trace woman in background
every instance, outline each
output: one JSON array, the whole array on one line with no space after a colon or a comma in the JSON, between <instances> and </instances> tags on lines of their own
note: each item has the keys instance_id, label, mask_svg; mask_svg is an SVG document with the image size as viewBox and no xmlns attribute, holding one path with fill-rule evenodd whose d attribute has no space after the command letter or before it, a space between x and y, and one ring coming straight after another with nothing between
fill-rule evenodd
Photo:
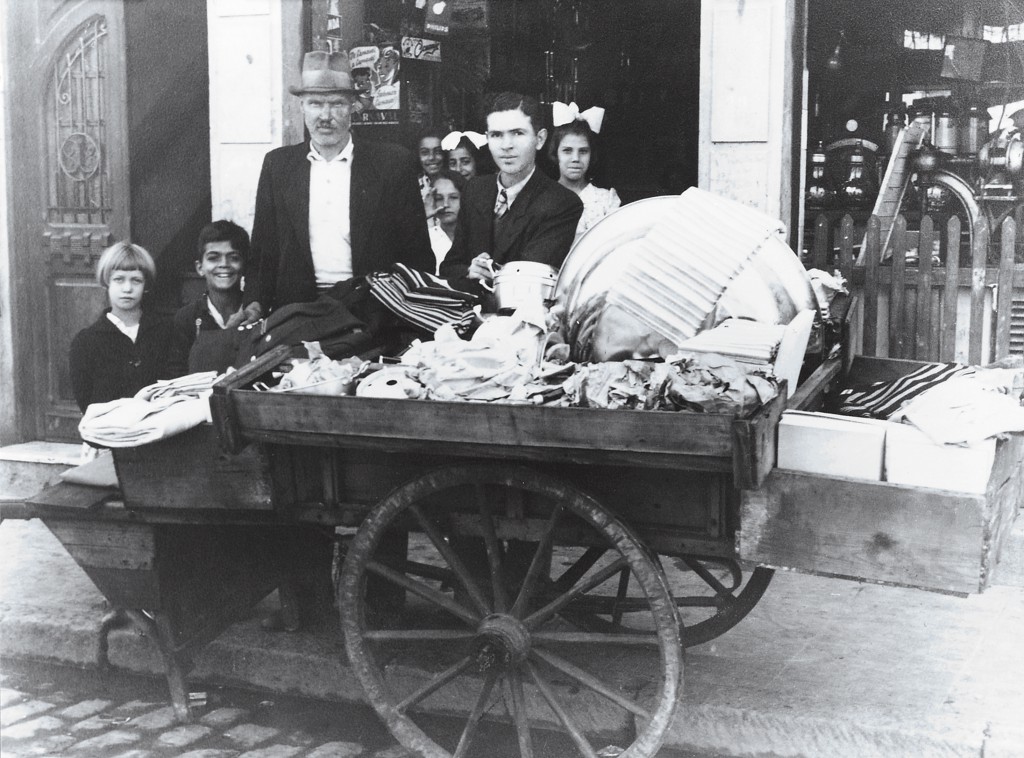
<instances>
[{"instance_id":1,"label":"woman in background","mask_svg":"<svg viewBox=\"0 0 1024 758\"><path fill-rule=\"evenodd\" d=\"M592 108L582 114L568 111L570 107L560 103L554 103L554 128L548 155L559 167L559 183L577 193L584 204L584 210L577 227L576 234L577 239L603 217L621 205L621 200L614 188L599 188L590 181L594 159L596 135L599 130L604 111L599 108ZM595 129L589 121L597 123Z\"/></svg>"},{"instance_id":2,"label":"woman in background","mask_svg":"<svg viewBox=\"0 0 1024 758\"><path fill-rule=\"evenodd\" d=\"M488 159L490 154L481 149L487 142L486 136L477 132L463 132L455 131L448 134L442 141L441 146L447 153L447 166L449 171L460 174L466 181L478 175L494 173L494 167Z\"/></svg>"},{"instance_id":3,"label":"woman in background","mask_svg":"<svg viewBox=\"0 0 1024 758\"><path fill-rule=\"evenodd\" d=\"M441 172L445 164L444 152L441 146L442 139L436 132L426 131L420 135L417 145L417 155L420 166L419 186L425 203L432 187L434 178Z\"/></svg>"},{"instance_id":4,"label":"woman in background","mask_svg":"<svg viewBox=\"0 0 1024 758\"><path fill-rule=\"evenodd\" d=\"M466 181L458 172L444 171L435 178L433 188L427 208L429 233L432 246L437 262L434 272L435 273L451 247L454 237L456 224L461 205L461 197Z\"/></svg>"}]
</instances>

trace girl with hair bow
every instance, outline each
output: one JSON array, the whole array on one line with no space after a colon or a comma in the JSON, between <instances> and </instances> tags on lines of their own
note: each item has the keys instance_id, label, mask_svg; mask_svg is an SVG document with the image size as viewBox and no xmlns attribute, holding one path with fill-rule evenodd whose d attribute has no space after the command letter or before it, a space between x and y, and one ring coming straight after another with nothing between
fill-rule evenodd
<instances>
[{"instance_id":1,"label":"girl with hair bow","mask_svg":"<svg viewBox=\"0 0 1024 758\"><path fill-rule=\"evenodd\" d=\"M557 101L552 104L553 134L549 148L549 156L559 168L559 183L578 194L584 205L584 210L577 227L576 234L577 239L602 218L613 210L621 206L621 200L614 188L599 188L590 182L591 169L595 164L594 158L596 137L603 123L604 109L594 106L580 113L576 103L566 104Z\"/></svg>"},{"instance_id":2,"label":"girl with hair bow","mask_svg":"<svg viewBox=\"0 0 1024 758\"><path fill-rule=\"evenodd\" d=\"M487 142L486 135L473 131L451 131L442 141L441 146L447 153L447 166L449 171L460 174L467 181L476 176L487 173L493 173L489 166L485 166L486 154L482 149Z\"/></svg>"}]
</instances>

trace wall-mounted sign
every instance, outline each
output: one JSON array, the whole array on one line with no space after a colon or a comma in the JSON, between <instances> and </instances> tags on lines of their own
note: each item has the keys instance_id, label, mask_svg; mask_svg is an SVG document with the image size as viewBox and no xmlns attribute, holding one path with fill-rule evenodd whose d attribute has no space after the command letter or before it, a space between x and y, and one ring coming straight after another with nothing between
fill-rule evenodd
<instances>
[{"instance_id":1,"label":"wall-mounted sign","mask_svg":"<svg viewBox=\"0 0 1024 758\"><path fill-rule=\"evenodd\" d=\"M399 110L365 110L357 113L353 112L351 118L352 126L366 126L399 125Z\"/></svg>"},{"instance_id":2,"label":"wall-mounted sign","mask_svg":"<svg viewBox=\"0 0 1024 758\"><path fill-rule=\"evenodd\" d=\"M450 29L451 9L453 2L450 0L427 0L424 26L424 30L429 33L444 35L448 34Z\"/></svg>"},{"instance_id":3,"label":"wall-mounted sign","mask_svg":"<svg viewBox=\"0 0 1024 758\"><path fill-rule=\"evenodd\" d=\"M435 62L441 62L441 44L435 40L412 37L403 37L401 42L402 54L403 58Z\"/></svg>"},{"instance_id":4,"label":"wall-mounted sign","mask_svg":"<svg viewBox=\"0 0 1024 758\"><path fill-rule=\"evenodd\" d=\"M401 81L399 76L401 60L399 49L395 45L383 44L379 46L370 45L351 48L349 52L349 61L354 84L358 92L358 120L354 118L353 123L373 124L398 123L398 114L401 98Z\"/></svg>"}]
</instances>

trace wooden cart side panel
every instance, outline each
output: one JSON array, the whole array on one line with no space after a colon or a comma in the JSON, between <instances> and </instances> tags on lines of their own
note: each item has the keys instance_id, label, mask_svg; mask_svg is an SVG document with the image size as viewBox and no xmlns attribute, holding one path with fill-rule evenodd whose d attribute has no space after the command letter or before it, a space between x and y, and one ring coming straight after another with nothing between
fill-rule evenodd
<instances>
[{"instance_id":1,"label":"wooden cart side panel","mask_svg":"<svg viewBox=\"0 0 1024 758\"><path fill-rule=\"evenodd\" d=\"M277 587L280 581L288 535L304 527L187 525L166 524L155 527L158 578L161 589L161 610L175 653L197 650L217 636L244 613Z\"/></svg>"},{"instance_id":2,"label":"wooden cart side panel","mask_svg":"<svg viewBox=\"0 0 1024 758\"><path fill-rule=\"evenodd\" d=\"M733 475L736 488L755 488L760 486L764 479L775 466L778 423L786 403L786 385L784 381L778 395L755 412L750 418L733 420Z\"/></svg>"},{"instance_id":3,"label":"wooden cart side panel","mask_svg":"<svg viewBox=\"0 0 1024 758\"><path fill-rule=\"evenodd\" d=\"M984 496L775 470L759 491L744 491L741 506L741 529L737 538L741 558L776 567L958 593L978 592L984 587L986 567L982 562L991 543L992 514ZM1017 477L1006 482L992 505L998 510L1012 507L1019 486Z\"/></svg>"},{"instance_id":4,"label":"wooden cart side panel","mask_svg":"<svg viewBox=\"0 0 1024 758\"><path fill-rule=\"evenodd\" d=\"M44 523L101 592L117 608L160 608L161 599L155 564L156 550L153 527L145 524L137 524L44 519Z\"/></svg>"},{"instance_id":5,"label":"wooden cart side panel","mask_svg":"<svg viewBox=\"0 0 1024 758\"><path fill-rule=\"evenodd\" d=\"M114 454L116 468L126 504L131 508L147 509L270 510L273 504L269 467L265 454L258 446L250 446L235 456L222 451L213 428L205 424L178 435L139 447L115 449Z\"/></svg>"},{"instance_id":6,"label":"wooden cart side panel","mask_svg":"<svg viewBox=\"0 0 1024 758\"><path fill-rule=\"evenodd\" d=\"M635 456L651 454L721 458L727 465L732 459L732 416L720 414L686 414L666 412L564 408L555 407L360 398L235 391L231 394L239 428L248 436L259 438L261 432L296 432L323 443L332 436L343 437L346 444L356 444L362 438L367 446L389 446L396 451L423 444L480 446L505 451L514 456L517 449L572 450L597 456L608 453Z\"/></svg>"},{"instance_id":7,"label":"wooden cart side panel","mask_svg":"<svg viewBox=\"0 0 1024 758\"><path fill-rule=\"evenodd\" d=\"M138 524L77 521L56 521L47 519L44 523L83 568L88 567L133 570L147 570L152 568L155 549L152 527Z\"/></svg>"}]
</instances>

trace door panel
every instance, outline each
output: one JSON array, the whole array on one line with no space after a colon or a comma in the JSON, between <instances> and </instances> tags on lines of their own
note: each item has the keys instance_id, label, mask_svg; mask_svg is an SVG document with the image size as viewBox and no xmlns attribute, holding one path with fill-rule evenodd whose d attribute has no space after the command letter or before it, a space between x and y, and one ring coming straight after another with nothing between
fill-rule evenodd
<instances>
[{"instance_id":1,"label":"door panel","mask_svg":"<svg viewBox=\"0 0 1024 758\"><path fill-rule=\"evenodd\" d=\"M88 0L81 2L19 4L9 20L13 139L22 149L11 151L16 178L14 210L22 221L15 230L11 261L21 286L16 319L19 392L25 436L59 440L77 440L78 409L71 393L67 355L72 336L97 318L105 305L105 294L94 281L95 264L106 245L129 234L125 58L123 5L115 0Z\"/></svg>"}]
</instances>

